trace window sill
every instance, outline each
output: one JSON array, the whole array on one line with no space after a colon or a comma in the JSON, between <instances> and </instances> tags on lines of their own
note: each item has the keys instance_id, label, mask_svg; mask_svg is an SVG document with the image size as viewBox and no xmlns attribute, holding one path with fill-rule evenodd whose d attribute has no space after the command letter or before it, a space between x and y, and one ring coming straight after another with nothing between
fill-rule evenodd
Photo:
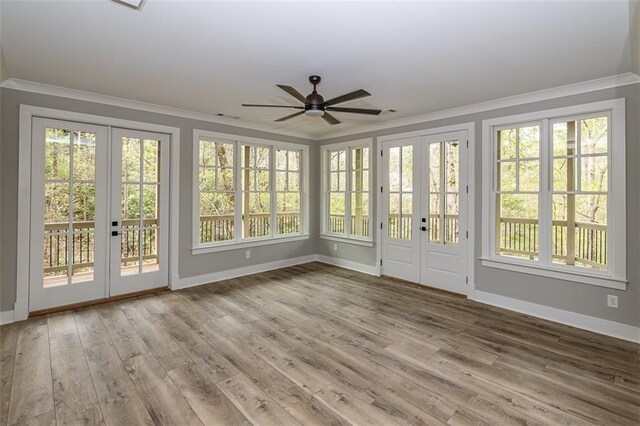
<instances>
[{"instance_id":1,"label":"window sill","mask_svg":"<svg viewBox=\"0 0 640 426\"><path fill-rule=\"evenodd\" d=\"M278 237L252 240L248 241L227 243L215 245L194 247L191 249L192 255L234 250L269 245L292 242L306 240L310 238L309 234L297 234L293 235L281 236Z\"/></svg>"},{"instance_id":2,"label":"window sill","mask_svg":"<svg viewBox=\"0 0 640 426\"><path fill-rule=\"evenodd\" d=\"M626 290L627 280L614 278L601 274L593 273L595 274L583 273L580 271L569 270L557 268L551 268L547 266L526 264L527 263L503 259L489 258L480 258L482 266L523 273L562 280L603 287L622 290Z\"/></svg>"},{"instance_id":3,"label":"window sill","mask_svg":"<svg viewBox=\"0 0 640 426\"><path fill-rule=\"evenodd\" d=\"M341 242L350 244L369 247L373 247L373 240L368 240L351 237L337 235L327 234L319 234L320 239L324 239L325 240Z\"/></svg>"}]
</instances>

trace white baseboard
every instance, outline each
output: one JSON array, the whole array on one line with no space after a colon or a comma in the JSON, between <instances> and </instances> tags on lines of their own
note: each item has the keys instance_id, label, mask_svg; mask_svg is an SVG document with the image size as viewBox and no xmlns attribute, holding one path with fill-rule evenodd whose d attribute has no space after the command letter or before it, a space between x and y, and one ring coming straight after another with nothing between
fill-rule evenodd
<instances>
[{"instance_id":1,"label":"white baseboard","mask_svg":"<svg viewBox=\"0 0 640 426\"><path fill-rule=\"evenodd\" d=\"M375 266L372 266L350 261L338 258L335 258L323 255L316 255L316 260L319 262L336 266L343 268L376 276L380 275L379 269Z\"/></svg>"},{"instance_id":2,"label":"white baseboard","mask_svg":"<svg viewBox=\"0 0 640 426\"><path fill-rule=\"evenodd\" d=\"M636 327L625 324L589 316L573 312L511 298L491 293L475 290L475 301L503 308L563 324L609 336L637 343L640 343L640 327Z\"/></svg>"},{"instance_id":3,"label":"white baseboard","mask_svg":"<svg viewBox=\"0 0 640 426\"><path fill-rule=\"evenodd\" d=\"M287 267L316 261L316 255L309 255L300 257L271 262L239 268L217 272L193 277L183 278L179 279L178 289L182 289L239 277L273 270Z\"/></svg>"},{"instance_id":4,"label":"white baseboard","mask_svg":"<svg viewBox=\"0 0 640 426\"><path fill-rule=\"evenodd\" d=\"M14 311L12 310L13 311L8 311L0 312L0 325L9 324L14 322Z\"/></svg>"}]
</instances>

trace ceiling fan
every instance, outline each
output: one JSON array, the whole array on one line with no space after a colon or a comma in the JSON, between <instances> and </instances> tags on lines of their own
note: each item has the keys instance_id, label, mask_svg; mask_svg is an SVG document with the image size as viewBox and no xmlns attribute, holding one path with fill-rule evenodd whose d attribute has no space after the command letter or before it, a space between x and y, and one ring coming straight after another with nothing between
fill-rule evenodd
<instances>
[{"instance_id":1,"label":"ceiling fan","mask_svg":"<svg viewBox=\"0 0 640 426\"><path fill-rule=\"evenodd\" d=\"M302 110L275 120L277 122L285 121L297 116L304 114L308 116L321 116L329 125L335 125L341 122L328 112L342 112L371 115L379 115L382 110L372 109L334 107L333 105L366 97L372 94L362 89L325 101L323 97L316 91L316 86L321 82L321 76L313 75L308 78L313 87L313 92L306 97L291 86L278 84L277 86L304 104L304 106L269 105L253 104L241 104L246 107L294 108Z\"/></svg>"}]
</instances>

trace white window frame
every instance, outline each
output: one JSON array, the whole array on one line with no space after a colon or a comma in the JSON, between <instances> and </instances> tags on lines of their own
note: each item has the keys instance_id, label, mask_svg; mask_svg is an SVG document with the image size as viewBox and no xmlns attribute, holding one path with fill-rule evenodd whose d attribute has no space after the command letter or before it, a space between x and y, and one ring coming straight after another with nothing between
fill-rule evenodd
<instances>
[{"instance_id":1,"label":"white window frame","mask_svg":"<svg viewBox=\"0 0 640 426\"><path fill-rule=\"evenodd\" d=\"M603 287L626 290L626 185L613 185L614 182L626 182L625 159L626 132L625 125L625 99L615 99L523 114L490 119L482 121L483 135L483 202L482 206L483 228L488 233L483 241L481 263L485 266ZM569 119L594 113L609 114L608 181L607 258L609 262L607 271L601 271L575 266L552 263L550 248L551 240L552 155L550 123L562 119ZM535 122L540 124L540 180L539 203L539 236L540 246L538 260L531 260L499 255L496 251L495 223L496 219L495 202L495 133L501 128Z\"/></svg>"},{"instance_id":2,"label":"white window frame","mask_svg":"<svg viewBox=\"0 0 640 426\"><path fill-rule=\"evenodd\" d=\"M192 184L192 254L200 254L297 241L309 239L309 146L305 145L272 140L255 138L223 133L194 129L193 133ZM242 221L242 202L243 192L241 182L242 167L241 162L241 145L268 147L270 151L270 187L271 201L270 212L272 225L275 224L276 211L275 196L275 149L295 150L300 151L301 158L300 165L300 186L301 200L300 204L301 232L294 234L276 234L275 227L271 225L270 234L264 237L250 238L243 238L239 225ZM233 144L234 148L234 183L235 193L234 216L234 239L221 242L201 243L199 235L200 218L199 153L201 139L215 140Z\"/></svg>"},{"instance_id":3,"label":"white window frame","mask_svg":"<svg viewBox=\"0 0 640 426\"><path fill-rule=\"evenodd\" d=\"M373 246L373 190L374 186L373 167L373 138L368 138L324 145L321 148L321 218L320 239L344 242L371 247ZM368 237L357 236L350 234L350 221L349 219L351 212L350 208L352 191L351 183L352 175L352 166L351 151L357 148L367 148L369 149L368 210L369 214L368 233ZM328 230L329 216L329 202L328 198L329 180L329 166L328 155L330 151L346 150L346 174L345 197L345 233L333 233Z\"/></svg>"}]
</instances>

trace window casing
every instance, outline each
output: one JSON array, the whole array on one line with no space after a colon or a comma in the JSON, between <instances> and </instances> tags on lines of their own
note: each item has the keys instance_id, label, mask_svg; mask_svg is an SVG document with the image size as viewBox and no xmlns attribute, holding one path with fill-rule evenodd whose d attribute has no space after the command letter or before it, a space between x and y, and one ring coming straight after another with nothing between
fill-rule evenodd
<instances>
[{"instance_id":1,"label":"window casing","mask_svg":"<svg viewBox=\"0 0 640 426\"><path fill-rule=\"evenodd\" d=\"M308 238L307 212L308 196L307 184L308 156L308 146L276 142L196 130L194 134L194 176L193 253L201 253Z\"/></svg>"},{"instance_id":2,"label":"window casing","mask_svg":"<svg viewBox=\"0 0 640 426\"><path fill-rule=\"evenodd\" d=\"M372 141L368 139L344 143L327 145L322 148L323 187L322 238L337 238L349 240L353 242L361 241L366 242L372 242L371 200L370 191L372 184L371 164L372 154Z\"/></svg>"},{"instance_id":3,"label":"window casing","mask_svg":"<svg viewBox=\"0 0 640 426\"><path fill-rule=\"evenodd\" d=\"M483 205L484 225L489 234L483 247L483 265L614 288L624 288L626 271L625 158L624 101L616 100L483 121L483 128L485 141L484 166L490 173L483 173L484 198Z\"/></svg>"}]
</instances>

